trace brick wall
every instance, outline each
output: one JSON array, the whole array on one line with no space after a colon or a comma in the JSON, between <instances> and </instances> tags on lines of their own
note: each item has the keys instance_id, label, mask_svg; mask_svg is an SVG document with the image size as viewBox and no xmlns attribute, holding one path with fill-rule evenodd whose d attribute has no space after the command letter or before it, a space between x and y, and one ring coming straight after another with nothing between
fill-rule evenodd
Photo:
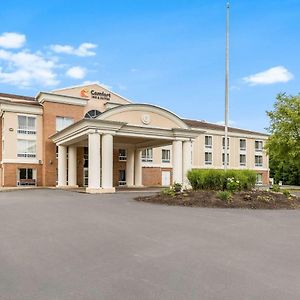
<instances>
[{"instance_id":1,"label":"brick wall","mask_svg":"<svg viewBox=\"0 0 300 300\"><path fill-rule=\"evenodd\" d=\"M54 143L48 138L56 132L56 118L57 116L73 118L75 122L81 120L84 116L84 108L80 106L70 105L66 104L54 103L45 101L43 104L43 142L44 140L43 147L44 151L43 160L43 185L48 186L56 186L56 170L57 166L56 153L56 147Z\"/></svg>"},{"instance_id":2,"label":"brick wall","mask_svg":"<svg viewBox=\"0 0 300 300\"><path fill-rule=\"evenodd\" d=\"M3 164L3 173L4 177L3 179L5 188L6 187L13 187L17 186L17 170L20 168L29 168L36 169L37 171L37 183L38 187L43 185L42 178L42 165L36 164Z\"/></svg>"}]
</instances>

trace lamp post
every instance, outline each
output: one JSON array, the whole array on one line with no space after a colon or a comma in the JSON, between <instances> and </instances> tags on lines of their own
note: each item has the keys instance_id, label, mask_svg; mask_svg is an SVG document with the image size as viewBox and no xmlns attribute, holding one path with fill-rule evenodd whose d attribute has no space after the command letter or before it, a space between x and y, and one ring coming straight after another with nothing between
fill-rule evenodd
<instances>
[{"instance_id":1,"label":"lamp post","mask_svg":"<svg viewBox=\"0 0 300 300\"><path fill-rule=\"evenodd\" d=\"M224 170L226 171L227 170L228 158L227 160L228 150L228 125L229 105L229 21L230 5L229 0L228 0L226 6L226 41L225 58L226 62L225 63L225 129L224 158Z\"/></svg>"}]
</instances>

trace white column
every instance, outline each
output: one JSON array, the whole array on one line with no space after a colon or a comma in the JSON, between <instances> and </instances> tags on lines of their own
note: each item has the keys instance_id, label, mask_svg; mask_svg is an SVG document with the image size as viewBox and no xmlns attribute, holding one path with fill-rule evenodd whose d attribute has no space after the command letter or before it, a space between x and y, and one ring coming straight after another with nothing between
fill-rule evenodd
<instances>
[{"instance_id":1,"label":"white column","mask_svg":"<svg viewBox=\"0 0 300 300\"><path fill-rule=\"evenodd\" d=\"M66 187L67 183L67 147L65 146L58 146L58 182L57 187Z\"/></svg>"},{"instance_id":2,"label":"white column","mask_svg":"<svg viewBox=\"0 0 300 300\"><path fill-rule=\"evenodd\" d=\"M104 134L102 137L102 185L103 191L101 192L115 192L115 188L113 186L113 138L112 134Z\"/></svg>"},{"instance_id":3,"label":"white column","mask_svg":"<svg viewBox=\"0 0 300 300\"><path fill-rule=\"evenodd\" d=\"M96 133L90 133L88 136L88 188L85 190L90 193L95 193L99 192L100 188L100 165L101 161L100 154L100 134L95 132Z\"/></svg>"},{"instance_id":4,"label":"white column","mask_svg":"<svg viewBox=\"0 0 300 300\"><path fill-rule=\"evenodd\" d=\"M126 168L126 185L129 187L134 185L134 162L135 156L134 149L130 148L128 148L127 151Z\"/></svg>"},{"instance_id":5,"label":"white column","mask_svg":"<svg viewBox=\"0 0 300 300\"><path fill-rule=\"evenodd\" d=\"M190 184L187 178L187 174L190 169L191 171L192 165L192 142L190 141L184 141L183 144L183 168L182 166L183 172L182 176L183 178L183 187L186 188L190 188Z\"/></svg>"},{"instance_id":6,"label":"white column","mask_svg":"<svg viewBox=\"0 0 300 300\"><path fill-rule=\"evenodd\" d=\"M75 146L69 146L68 155L68 186L71 186L76 187L77 185L77 147Z\"/></svg>"},{"instance_id":7,"label":"white column","mask_svg":"<svg viewBox=\"0 0 300 300\"><path fill-rule=\"evenodd\" d=\"M142 150L138 149L135 150L134 165L134 184L137 188L138 187L142 186L142 169L141 158Z\"/></svg>"},{"instance_id":8,"label":"white column","mask_svg":"<svg viewBox=\"0 0 300 300\"><path fill-rule=\"evenodd\" d=\"M174 142L173 140L172 148L173 166L173 183L178 183L182 184L182 141L176 140Z\"/></svg>"}]
</instances>

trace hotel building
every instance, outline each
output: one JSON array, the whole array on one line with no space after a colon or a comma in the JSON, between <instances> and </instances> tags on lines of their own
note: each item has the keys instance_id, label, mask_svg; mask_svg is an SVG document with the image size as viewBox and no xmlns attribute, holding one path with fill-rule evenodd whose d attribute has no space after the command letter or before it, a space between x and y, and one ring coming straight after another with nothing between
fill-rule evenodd
<instances>
[{"instance_id":1,"label":"hotel building","mask_svg":"<svg viewBox=\"0 0 300 300\"><path fill-rule=\"evenodd\" d=\"M186 174L191 168L220 169L224 168L224 126L200 121L183 119L165 109L152 105L134 103L98 84L92 84L56 90L51 92L41 92L35 97L30 97L0 93L1 126L0 169L0 186L5 187L29 185L67 187L86 187L86 191L91 193L114 192L116 186L168 186L176 181L188 185ZM254 169L257 174L257 183L267 184L269 180L268 158L263 147L269 135L237 128L229 128L228 169Z\"/></svg>"}]
</instances>

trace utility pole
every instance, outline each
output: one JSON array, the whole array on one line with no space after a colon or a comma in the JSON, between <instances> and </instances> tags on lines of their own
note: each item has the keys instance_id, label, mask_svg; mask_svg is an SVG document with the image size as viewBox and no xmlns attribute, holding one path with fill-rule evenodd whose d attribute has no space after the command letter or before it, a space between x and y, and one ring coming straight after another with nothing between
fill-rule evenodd
<instances>
[{"instance_id":1,"label":"utility pole","mask_svg":"<svg viewBox=\"0 0 300 300\"><path fill-rule=\"evenodd\" d=\"M226 6L226 48L225 53L226 51L225 58L226 61L225 66L225 140L224 147L225 145L224 152L224 169L226 172L227 168L227 165L228 161L227 157L228 153L228 125L229 105L229 21L230 5L229 0L228 0Z\"/></svg>"}]
</instances>

